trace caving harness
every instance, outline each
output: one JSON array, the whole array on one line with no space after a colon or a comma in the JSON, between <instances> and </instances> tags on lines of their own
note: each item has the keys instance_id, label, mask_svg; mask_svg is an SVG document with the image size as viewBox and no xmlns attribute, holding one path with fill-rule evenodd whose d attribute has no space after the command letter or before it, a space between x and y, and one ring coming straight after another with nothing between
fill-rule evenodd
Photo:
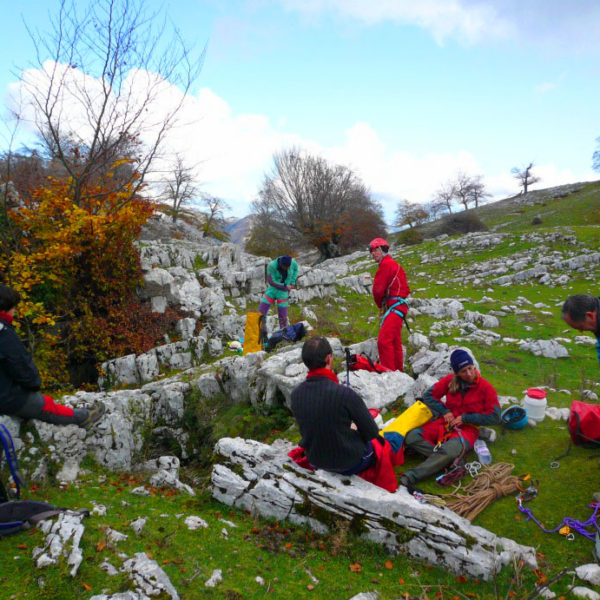
<instances>
[{"instance_id":1,"label":"caving harness","mask_svg":"<svg viewBox=\"0 0 600 600\"><path fill-rule=\"evenodd\" d=\"M402 318L406 326L409 333L411 333L411 331L407 321L406 320L406 315L401 311L397 308L403 305L409 306L405 298L398 296L393 296L383 300L386 302L389 300L395 301L393 305L387 308L387 309L381 318L380 326L382 326L387 316L391 313L396 314Z\"/></svg>"},{"instance_id":2,"label":"caving harness","mask_svg":"<svg viewBox=\"0 0 600 600\"><path fill-rule=\"evenodd\" d=\"M448 487L461 480L468 473L470 473L465 464L463 459L467 452L467 446L461 431L457 430L462 447L460 454L454 459L449 468L446 469L444 473L436 477L436 482L443 487ZM433 452L437 452L443 443L451 439L451 433L454 431L447 426L447 430L444 436L436 445L433 450ZM473 465L473 470L476 474L479 470ZM480 469L481 465L478 462Z\"/></svg>"},{"instance_id":3,"label":"caving harness","mask_svg":"<svg viewBox=\"0 0 600 600\"><path fill-rule=\"evenodd\" d=\"M388 301L394 301L394 304L386 309L380 320L380 327L382 326L386 318L389 314L393 313L401 317L405 324L410 335L411 331L406 318L406 314L399 310L399 307L406 305L408 309L408 304L405 298L400 296L394 296L388 297L387 295L393 282L397 279L400 272L400 267L398 264L398 269L392 280L388 286L382 302L382 307L386 306Z\"/></svg>"}]
</instances>

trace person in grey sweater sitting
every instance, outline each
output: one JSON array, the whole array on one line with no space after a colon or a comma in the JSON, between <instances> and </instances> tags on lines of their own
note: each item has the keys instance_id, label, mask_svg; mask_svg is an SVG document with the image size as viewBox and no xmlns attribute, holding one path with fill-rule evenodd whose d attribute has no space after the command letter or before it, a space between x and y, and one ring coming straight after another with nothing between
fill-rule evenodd
<instances>
[{"instance_id":1,"label":"person in grey sweater sitting","mask_svg":"<svg viewBox=\"0 0 600 600\"><path fill-rule=\"evenodd\" d=\"M384 440L379 437L379 429L361 397L351 388L341 385L333 369L333 351L326 337L312 337L304 343L302 350L302 360L309 370L306 380L295 389L291 396L291 407L302 437L300 445L305 451L306 456L313 467L345 475L353 475L365 470L374 465L376 460L372 442L376 437L383 444Z\"/></svg>"}]
</instances>

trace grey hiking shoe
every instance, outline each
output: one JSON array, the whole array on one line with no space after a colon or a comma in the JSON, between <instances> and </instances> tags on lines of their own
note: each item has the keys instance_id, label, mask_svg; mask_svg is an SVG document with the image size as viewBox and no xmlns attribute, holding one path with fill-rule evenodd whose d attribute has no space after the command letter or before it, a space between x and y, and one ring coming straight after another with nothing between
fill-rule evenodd
<instances>
[{"instance_id":1,"label":"grey hiking shoe","mask_svg":"<svg viewBox=\"0 0 600 600\"><path fill-rule=\"evenodd\" d=\"M106 410L105 404L100 401L93 406L89 409L87 416L82 423L79 424L79 426L89 431L93 425L105 414Z\"/></svg>"},{"instance_id":2,"label":"grey hiking shoe","mask_svg":"<svg viewBox=\"0 0 600 600\"><path fill-rule=\"evenodd\" d=\"M482 426L479 429L479 438L485 441L490 442L495 442L497 438L497 433L494 429Z\"/></svg>"}]
</instances>

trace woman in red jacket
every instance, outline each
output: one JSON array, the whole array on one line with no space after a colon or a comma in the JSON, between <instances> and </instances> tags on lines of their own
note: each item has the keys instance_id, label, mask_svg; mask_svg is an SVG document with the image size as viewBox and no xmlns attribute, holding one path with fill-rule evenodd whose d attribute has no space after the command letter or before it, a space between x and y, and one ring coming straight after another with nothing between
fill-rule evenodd
<instances>
[{"instance_id":1,"label":"woman in red jacket","mask_svg":"<svg viewBox=\"0 0 600 600\"><path fill-rule=\"evenodd\" d=\"M406 449L414 451L427 457L425 461L415 468L407 471L402 475L400 482L407 487L440 471L461 455L472 449L479 435L479 426L499 425L501 413L496 390L489 382L483 379L473 363L473 359L469 353L462 349L452 351L450 361L454 373L446 376L436 383L425 393L423 400L433 413L432 420L420 428L410 431L404 441Z\"/></svg>"},{"instance_id":2,"label":"woman in red jacket","mask_svg":"<svg viewBox=\"0 0 600 600\"><path fill-rule=\"evenodd\" d=\"M369 250L374 260L379 264L374 279L372 292L374 300L382 315L380 330L377 343L380 364L392 370L403 371L402 327L408 308L406 301L410 291L404 270L388 253L389 245L385 239L376 238L369 243Z\"/></svg>"}]
</instances>

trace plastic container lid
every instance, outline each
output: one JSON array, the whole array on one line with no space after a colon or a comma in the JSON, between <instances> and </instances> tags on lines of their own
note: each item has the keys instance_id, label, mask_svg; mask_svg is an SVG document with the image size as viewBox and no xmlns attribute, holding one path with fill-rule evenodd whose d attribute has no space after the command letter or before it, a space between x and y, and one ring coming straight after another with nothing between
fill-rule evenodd
<instances>
[{"instance_id":1,"label":"plastic container lid","mask_svg":"<svg viewBox=\"0 0 600 600\"><path fill-rule=\"evenodd\" d=\"M547 394L545 390L544 390L536 388L531 388L527 390L527 396L533 399L545 399Z\"/></svg>"}]
</instances>

